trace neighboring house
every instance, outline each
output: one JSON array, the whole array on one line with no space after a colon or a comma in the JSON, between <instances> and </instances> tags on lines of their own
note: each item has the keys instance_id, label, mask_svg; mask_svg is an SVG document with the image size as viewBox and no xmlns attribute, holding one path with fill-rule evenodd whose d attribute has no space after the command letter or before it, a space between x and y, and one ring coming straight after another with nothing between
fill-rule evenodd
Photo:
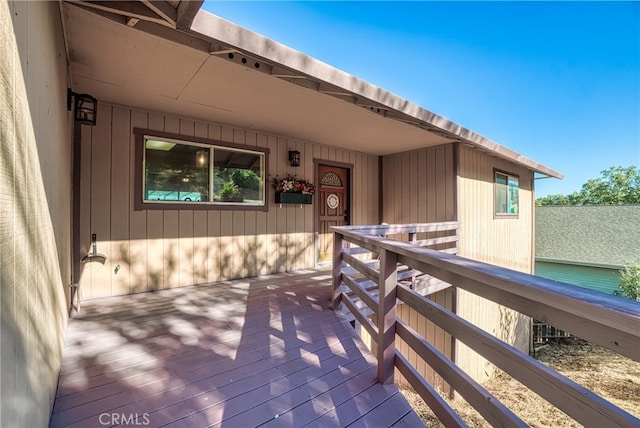
<instances>
[{"instance_id":1,"label":"neighboring house","mask_svg":"<svg viewBox=\"0 0 640 428\"><path fill-rule=\"evenodd\" d=\"M332 225L460 221L459 255L527 272L533 272L534 174L561 178L560 174L433 113L337 69L201 10L197 1L121 2L42 2L0 1L0 137L0 213L2 426L45 426L53 403L72 291L79 287L84 298L112 296L314 267L331 255ZM529 325L526 317L505 315L495 304L450 287L442 300L465 318L526 351ZM318 189L311 205L277 204L269 184L272 178L291 174L313 181ZM97 97L97 126L80 126L68 109L68 88ZM461 346L454 351L458 363L474 376L484 376L488 365ZM235 173L244 179L246 194L226 198L223 187ZM106 263L80 263L95 247L96 252L106 255ZM290 152L299 152L300 166L291 166ZM174 193L199 196L157 197Z\"/></svg>"},{"instance_id":2,"label":"neighboring house","mask_svg":"<svg viewBox=\"0 0 640 428\"><path fill-rule=\"evenodd\" d=\"M608 294L618 294L620 271L624 266L640 263L640 205L595 205L591 206L536 206L536 233L535 274L544 277L561 281Z\"/></svg>"}]
</instances>

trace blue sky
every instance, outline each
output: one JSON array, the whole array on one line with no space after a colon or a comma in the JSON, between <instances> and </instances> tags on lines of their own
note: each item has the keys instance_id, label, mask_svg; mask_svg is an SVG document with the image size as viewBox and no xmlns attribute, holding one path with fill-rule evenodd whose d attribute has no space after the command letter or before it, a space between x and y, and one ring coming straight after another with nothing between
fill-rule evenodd
<instances>
[{"instance_id":1,"label":"blue sky","mask_svg":"<svg viewBox=\"0 0 640 428\"><path fill-rule=\"evenodd\" d=\"M203 8L208 11L316 58L394 93L564 174L565 180L547 179L536 181L536 196L577 191L588 179L598 177L601 171L612 166L640 166L640 2L246 2L206 1Z\"/></svg>"}]
</instances>

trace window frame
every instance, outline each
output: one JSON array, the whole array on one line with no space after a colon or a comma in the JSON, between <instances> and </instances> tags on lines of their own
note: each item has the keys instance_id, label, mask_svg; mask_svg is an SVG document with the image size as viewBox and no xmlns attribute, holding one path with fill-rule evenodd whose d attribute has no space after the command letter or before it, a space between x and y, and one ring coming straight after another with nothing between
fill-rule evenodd
<instances>
[{"instance_id":1,"label":"window frame","mask_svg":"<svg viewBox=\"0 0 640 428\"><path fill-rule=\"evenodd\" d=\"M268 162L270 150L265 147L244 145L207 139L140 128L134 128L133 133L135 137L135 157L134 204L134 211L157 210L224 210L247 211L269 211ZM145 201L144 196L145 179L144 175L145 141L146 137L168 140L180 144L225 149L232 149L264 155L264 203L260 205L252 205L239 203L207 202L161 201L155 202ZM214 173L210 169L210 174Z\"/></svg>"},{"instance_id":2,"label":"window frame","mask_svg":"<svg viewBox=\"0 0 640 428\"><path fill-rule=\"evenodd\" d=\"M494 219L515 219L519 218L520 210L520 176L516 174L502 170L494 168L493 171L493 203ZM518 213L498 212L497 209L498 185L497 178L498 174L506 176L507 180L507 205L509 201L509 189L508 185L510 178L515 178L518 183L518 198L517 202L518 206Z\"/></svg>"}]
</instances>

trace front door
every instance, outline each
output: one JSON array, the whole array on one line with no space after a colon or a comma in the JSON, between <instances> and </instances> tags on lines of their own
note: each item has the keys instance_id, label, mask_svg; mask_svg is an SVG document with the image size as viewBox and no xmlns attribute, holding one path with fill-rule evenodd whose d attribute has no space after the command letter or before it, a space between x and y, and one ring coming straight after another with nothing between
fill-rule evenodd
<instances>
[{"instance_id":1,"label":"front door","mask_svg":"<svg viewBox=\"0 0 640 428\"><path fill-rule=\"evenodd\" d=\"M349 168L318 164L318 176L319 180L317 206L318 242L318 263L332 261L333 237L330 228L332 226L348 225L350 213L349 199Z\"/></svg>"}]
</instances>

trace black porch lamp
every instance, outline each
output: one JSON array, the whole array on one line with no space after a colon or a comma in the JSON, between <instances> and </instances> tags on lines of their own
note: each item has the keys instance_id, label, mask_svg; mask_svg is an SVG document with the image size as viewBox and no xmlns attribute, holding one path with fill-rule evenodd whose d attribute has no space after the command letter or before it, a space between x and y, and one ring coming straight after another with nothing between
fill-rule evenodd
<instances>
[{"instance_id":1,"label":"black porch lamp","mask_svg":"<svg viewBox=\"0 0 640 428\"><path fill-rule=\"evenodd\" d=\"M300 152L298 151L289 151L288 154L289 159L290 163L291 166L296 167L300 166Z\"/></svg>"},{"instance_id":2,"label":"black porch lamp","mask_svg":"<svg viewBox=\"0 0 640 428\"><path fill-rule=\"evenodd\" d=\"M77 123L90 125L91 126L95 126L97 117L97 99L87 94L79 94L74 92L68 88L67 109L71 111L72 97L75 101L74 112L74 118Z\"/></svg>"}]
</instances>

